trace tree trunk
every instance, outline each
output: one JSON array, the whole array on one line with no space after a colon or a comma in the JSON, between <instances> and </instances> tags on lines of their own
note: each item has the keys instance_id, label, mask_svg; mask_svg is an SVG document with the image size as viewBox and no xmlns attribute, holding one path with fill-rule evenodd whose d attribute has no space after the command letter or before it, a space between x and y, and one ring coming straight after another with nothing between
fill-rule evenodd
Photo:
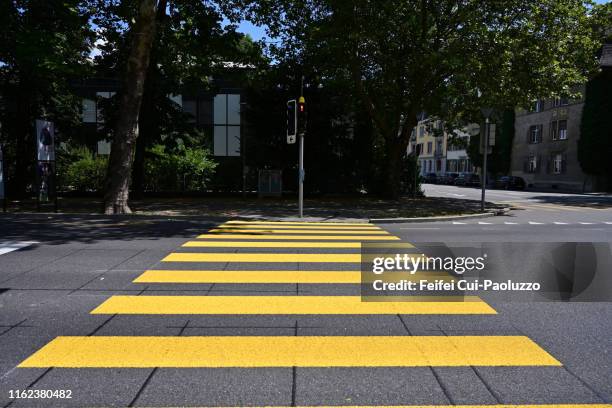
<instances>
[{"instance_id":1,"label":"tree trunk","mask_svg":"<svg viewBox=\"0 0 612 408\"><path fill-rule=\"evenodd\" d=\"M155 107L153 101L154 97L150 85L152 81L149 71L145 85L145 89L143 93L143 100L139 115L138 136L136 143L132 172L132 192L134 197L138 198L142 197L144 190L145 159L146 149L149 145L150 141L153 137L152 133L154 132L157 125L155 117Z\"/></svg>"},{"instance_id":2,"label":"tree trunk","mask_svg":"<svg viewBox=\"0 0 612 408\"><path fill-rule=\"evenodd\" d=\"M389 144L386 150L385 159L383 186L383 194L386 198L395 199L399 198L401 182L401 160L403 156L401 152L398 139L392 143L386 142Z\"/></svg>"},{"instance_id":3,"label":"tree trunk","mask_svg":"<svg viewBox=\"0 0 612 408\"><path fill-rule=\"evenodd\" d=\"M156 15L156 34L154 38L150 53L150 59L147 71L143 92L143 100L141 106L139 115L138 136L136 144L132 172L132 197L141 198L144 192L146 150L159 135L160 124L157 115L156 103L158 102L157 88L160 75L157 65L158 57L158 49L160 45L159 39L165 23L166 17L167 0L159 0Z\"/></svg>"},{"instance_id":4,"label":"tree trunk","mask_svg":"<svg viewBox=\"0 0 612 408\"><path fill-rule=\"evenodd\" d=\"M105 214L111 214L131 213L128 202L132 160L134 146L138 133L138 120L152 43L155 31L156 0L140 0L139 5L139 14L133 27L131 47L125 77L125 81L120 99L119 110L109 161L107 176L107 189L105 199Z\"/></svg>"},{"instance_id":5,"label":"tree trunk","mask_svg":"<svg viewBox=\"0 0 612 408\"><path fill-rule=\"evenodd\" d=\"M407 152L407 148L410 140L411 131L415 127L417 123L416 119L406 121L403 126L400 134L394 133L385 137L385 158L383 180L383 195L388 198L395 199L399 198L401 190L402 161Z\"/></svg>"}]
</instances>

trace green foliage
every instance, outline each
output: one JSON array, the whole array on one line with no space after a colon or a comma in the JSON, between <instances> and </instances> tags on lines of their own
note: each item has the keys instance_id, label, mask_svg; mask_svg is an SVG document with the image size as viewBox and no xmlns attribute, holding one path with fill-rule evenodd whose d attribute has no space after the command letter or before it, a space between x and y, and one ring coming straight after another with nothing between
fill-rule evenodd
<instances>
[{"instance_id":1,"label":"green foliage","mask_svg":"<svg viewBox=\"0 0 612 408\"><path fill-rule=\"evenodd\" d=\"M106 156L94 156L86 147L81 147L66 151L62 150L58 150L57 161L57 173L59 188L64 191L73 191L85 193L93 192L96 193L103 192L106 169L108 161Z\"/></svg>"},{"instance_id":2,"label":"green foliage","mask_svg":"<svg viewBox=\"0 0 612 408\"><path fill-rule=\"evenodd\" d=\"M315 73L319 83L333 82L347 86L360 101L383 145L384 156L379 165L385 174L385 191L395 196L399 185L400 162L419 114L423 112L449 121L460 120L469 123L479 116L478 109L484 105L499 107L524 105L535 98L568 92L572 85L581 83L596 68L595 52L598 44L590 22L588 4L574 0L525 0L457 2L453 0L436 1L398 0L379 2L368 0L347 1L321 0L298 2L283 0L247 1L249 11L270 26L271 35L282 40L270 48L276 60L291 62Z\"/></svg>"},{"instance_id":3,"label":"green foliage","mask_svg":"<svg viewBox=\"0 0 612 408\"><path fill-rule=\"evenodd\" d=\"M181 147L173 151L169 151L162 145L154 145L148 152L151 158L146 161L145 172L145 185L147 191L201 191L205 189L217 165L210 157L210 152L206 149L197 148Z\"/></svg>"},{"instance_id":4,"label":"green foliage","mask_svg":"<svg viewBox=\"0 0 612 408\"><path fill-rule=\"evenodd\" d=\"M93 39L93 31L88 23L90 13L86 2L77 0L55 1L36 0L32 1L12 0L0 2L0 96L0 121L2 125L0 138L6 145L5 156L11 194L23 195L27 186L33 183L35 144L33 125L35 119L44 118L54 121L63 141L68 141L80 118L80 102L68 85L71 78L88 74L89 68L87 59Z\"/></svg>"},{"instance_id":5,"label":"green foliage","mask_svg":"<svg viewBox=\"0 0 612 408\"><path fill-rule=\"evenodd\" d=\"M605 68L602 72L590 81L587 85L580 132L580 139L578 143L578 157L581 167L586 173L604 178L608 184L607 188L612 187L612 142L612 68Z\"/></svg>"},{"instance_id":6,"label":"green foliage","mask_svg":"<svg viewBox=\"0 0 612 408\"><path fill-rule=\"evenodd\" d=\"M418 165L418 161L414 155L408 155L403 158L402 163L401 192L410 196L423 197L424 195L421 185L420 169Z\"/></svg>"}]
</instances>

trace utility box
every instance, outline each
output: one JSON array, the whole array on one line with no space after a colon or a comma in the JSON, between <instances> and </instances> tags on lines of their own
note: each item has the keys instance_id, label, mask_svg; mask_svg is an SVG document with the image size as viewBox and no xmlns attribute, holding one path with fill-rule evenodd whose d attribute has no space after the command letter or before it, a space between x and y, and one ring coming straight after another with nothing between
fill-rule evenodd
<instances>
[{"instance_id":1,"label":"utility box","mask_svg":"<svg viewBox=\"0 0 612 408\"><path fill-rule=\"evenodd\" d=\"M260 169L258 173L258 193L259 197L280 197L282 193L282 170L268 170Z\"/></svg>"}]
</instances>

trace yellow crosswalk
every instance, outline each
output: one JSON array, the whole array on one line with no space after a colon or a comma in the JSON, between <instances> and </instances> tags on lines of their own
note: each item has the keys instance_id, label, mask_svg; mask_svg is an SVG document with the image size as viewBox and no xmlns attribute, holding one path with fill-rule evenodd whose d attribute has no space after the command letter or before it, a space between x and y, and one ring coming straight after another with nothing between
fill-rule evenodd
<instances>
[{"instance_id":1,"label":"yellow crosswalk","mask_svg":"<svg viewBox=\"0 0 612 408\"><path fill-rule=\"evenodd\" d=\"M252 233L254 234L241 234L203 234L196 237L199 239L247 239L270 240L330 240L353 241L359 242L368 241L399 241L401 238L389 235L285 235Z\"/></svg>"},{"instance_id":2,"label":"yellow crosswalk","mask_svg":"<svg viewBox=\"0 0 612 408\"><path fill-rule=\"evenodd\" d=\"M319 226L326 227L337 226L346 228L349 227L378 227L373 224L365 223L358 223L316 222L302 222L280 221L248 221L232 220L227 222L224 224L233 225L273 225L290 226L294 225L299 226Z\"/></svg>"},{"instance_id":3,"label":"yellow crosswalk","mask_svg":"<svg viewBox=\"0 0 612 408\"><path fill-rule=\"evenodd\" d=\"M381 301L363 302L360 296L146 296L113 296L92 311L91 314L189 314L256 315L260 314L295 315L314 314L318 315L369 314L496 314L488 304L476 297L445 297L438 301L434 297L420 298L415 296L412 301Z\"/></svg>"},{"instance_id":4,"label":"yellow crosswalk","mask_svg":"<svg viewBox=\"0 0 612 408\"><path fill-rule=\"evenodd\" d=\"M476 336L381 336L374 333L369 336L298 336L293 336L61 336L54 339L21 363L19 367L41 368L52 367L77 368L137 368L166 367L178 368L259 367L449 367L474 366L511 367L559 367L561 363L537 344L525 336L480 335ZM377 226L365 223L290 222L234 220L226 222L183 244L180 251L171 253L161 260L164 269L149 269L135 279L133 283L160 284L324 284L357 285L363 283L359 264L339 271L323 264L359 263L378 254L361 255L362 243L368 241L368 248L415 248ZM478 297L432 297L418 296L365 299L359 296L306 296L300 295L270 296L219 296L207 294L194 296L112 296L90 312L96 315L198 315L202 316L305 315L495 315L495 309ZM403 272L386 272L385 282L454 279L444 272L419 271L413 275ZM317 269L310 265L307 270L288 270L281 264L311 263L320 265ZM245 270L232 270L231 263L254 263ZM187 263L190 269L169 269L170 262ZM574 405L557 405L564 408L587 406L598 408L598 404ZM225 264L228 270L210 268L213 262ZM328 249L323 253L315 253L317 249Z\"/></svg>"},{"instance_id":5,"label":"yellow crosswalk","mask_svg":"<svg viewBox=\"0 0 612 408\"><path fill-rule=\"evenodd\" d=\"M321 271L265 270L235 271L225 270L148 270L134 280L134 283L229 283L246 284L250 283L273 284L301 283L306 284L361 284L361 271ZM385 282L398 282L403 279L417 282L421 280L439 280L448 281L454 278L446 273L426 272L418 272L413 274L398 272L386 272L385 277Z\"/></svg>"},{"instance_id":6,"label":"yellow crosswalk","mask_svg":"<svg viewBox=\"0 0 612 408\"><path fill-rule=\"evenodd\" d=\"M311 229L318 230L334 230L340 232L343 230L353 230L374 231L384 231L379 227L374 225L352 226L327 225L325 226L301 225L290 225L268 224L246 225L225 223L218 226L218 228L225 229L247 229L255 227L257 229L278 229L307 230Z\"/></svg>"},{"instance_id":7,"label":"yellow crosswalk","mask_svg":"<svg viewBox=\"0 0 612 408\"><path fill-rule=\"evenodd\" d=\"M309 336L262 336L151 337L147 336L133 337L114 336L62 337L55 339L18 366L23 367L65 367L82 368L105 367L129 367L133 368L154 367L369 367L468 366L561 366L559 362L527 337L521 336Z\"/></svg>"},{"instance_id":8,"label":"yellow crosswalk","mask_svg":"<svg viewBox=\"0 0 612 408\"><path fill-rule=\"evenodd\" d=\"M182 247L191 248L348 248L361 249L361 242L277 242L266 242L260 241L256 242L232 241L190 241L182 245Z\"/></svg>"},{"instance_id":9,"label":"yellow crosswalk","mask_svg":"<svg viewBox=\"0 0 612 408\"><path fill-rule=\"evenodd\" d=\"M255 262L278 263L307 262L344 263L357 263L361 262L361 254L357 253L351 254L307 254L285 253L172 253L165 257L161 262Z\"/></svg>"},{"instance_id":10,"label":"yellow crosswalk","mask_svg":"<svg viewBox=\"0 0 612 408\"><path fill-rule=\"evenodd\" d=\"M294 242L242 241L190 241L183 244L182 247L193 248L348 248L361 249L361 242L357 241L351 242ZM415 248L412 244L404 243L400 244L391 243L383 245L386 248ZM373 248L376 246L369 243L368 248Z\"/></svg>"},{"instance_id":11,"label":"yellow crosswalk","mask_svg":"<svg viewBox=\"0 0 612 408\"><path fill-rule=\"evenodd\" d=\"M345 229L341 230L327 229L305 230L283 229L266 229L260 228L256 229L252 228L246 229L216 228L211 230L208 232L215 233L260 233L275 234L279 233L286 234L336 234L349 235L353 234L358 235L362 234L375 235L389 235L389 233L383 230L371 230L355 229L347 230Z\"/></svg>"}]
</instances>

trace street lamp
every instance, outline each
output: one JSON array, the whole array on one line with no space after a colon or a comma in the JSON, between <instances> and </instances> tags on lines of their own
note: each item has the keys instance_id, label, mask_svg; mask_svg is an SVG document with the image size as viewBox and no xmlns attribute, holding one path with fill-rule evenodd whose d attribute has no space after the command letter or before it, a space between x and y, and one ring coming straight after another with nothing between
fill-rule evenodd
<instances>
[{"instance_id":1,"label":"street lamp","mask_svg":"<svg viewBox=\"0 0 612 408\"><path fill-rule=\"evenodd\" d=\"M485 194L486 190L487 170L487 159L489 144L489 132L490 126L489 121L491 116L493 112L493 108L488 107L484 107L480 109L482 114L485 118L485 124L484 135L480 135L482 137L484 136L484 142L481 142L481 146L483 146L483 162L482 169L481 192L481 212L485 212Z\"/></svg>"}]
</instances>

